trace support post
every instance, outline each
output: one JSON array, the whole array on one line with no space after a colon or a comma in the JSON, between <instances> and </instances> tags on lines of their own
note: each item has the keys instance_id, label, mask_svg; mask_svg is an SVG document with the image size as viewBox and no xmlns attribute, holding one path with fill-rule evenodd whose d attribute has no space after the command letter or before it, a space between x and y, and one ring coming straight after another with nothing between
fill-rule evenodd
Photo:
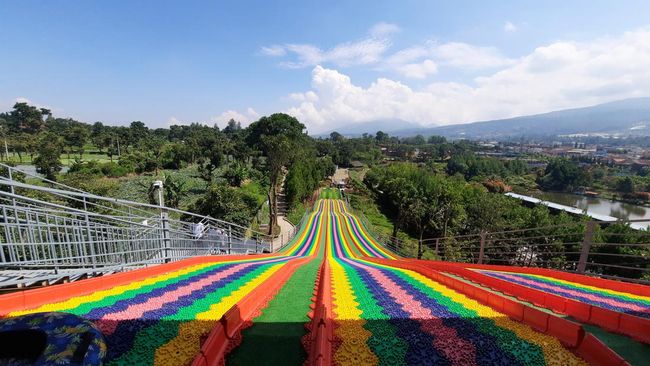
<instances>
[{"instance_id":1,"label":"support post","mask_svg":"<svg viewBox=\"0 0 650 366\"><path fill-rule=\"evenodd\" d=\"M90 255L92 267L94 270L97 266L96 265L96 255L94 246L94 242L92 238L92 231L90 227L90 222L89 218L87 204L85 196L83 199L84 212L85 210L85 216L86 232L88 240L88 244L90 251Z\"/></svg>"},{"instance_id":2,"label":"support post","mask_svg":"<svg viewBox=\"0 0 650 366\"><path fill-rule=\"evenodd\" d=\"M169 226L169 215L164 204L164 198L163 181L154 181L154 186L158 191L158 197L160 210L160 214L162 235L162 248L164 252L164 262L168 264L171 260L170 252L171 246L171 242Z\"/></svg>"},{"instance_id":3,"label":"support post","mask_svg":"<svg viewBox=\"0 0 650 366\"><path fill-rule=\"evenodd\" d=\"M581 251L578 263L577 272L580 273L584 273L585 271L591 245L592 245L596 222L594 221L590 221L586 223L585 231Z\"/></svg>"},{"instance_id":4,"label":"support post","mask_svg":"<svg viewBox=\"0 0 650 366\"><path fill-rule=\"evenodd\" d=\"M483 263L484 256L484 253L486 237L486 233L485 231L481 231L480 236L480 248L478 262L476 263L481 264Z\"/></svg>"},{"instance_id":5,"label":"support post","mask_svg":"<svg viewBox=\"0 0 650 366\"><path fill-rule=\"evenodd\" d=\"M228 254L231 254L232 248L232 227L230 224L228 227Z\"/></svg>"},{"instance_id":6,"label":"support post","mask_svg":"<svg viewBox=\"0 0 650 366\"><path fill-rule=\"evenodd\" d=\"M435 240L435 253L437 258L440 259L439 256L439 240L441 239L437 238Z\"/></svg>"}]
</instances>

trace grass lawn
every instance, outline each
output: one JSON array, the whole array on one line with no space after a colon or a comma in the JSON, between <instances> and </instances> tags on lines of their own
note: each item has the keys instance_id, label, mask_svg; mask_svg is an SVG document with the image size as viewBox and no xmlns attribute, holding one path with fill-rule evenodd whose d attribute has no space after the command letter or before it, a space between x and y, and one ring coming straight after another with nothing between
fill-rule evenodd
<instances>
[{"instance_id":1,"label":"grass lawn","mask_svg":"<svg viewBox=\"0 0 650 366\"><path fill-rule=\"evenodd\" d=\"M300 203L293 206L287 213L286 219L290 222L295 226L299 225L304 215L309 208L310 207L309 203Z\"/></svg>"},{"instance_id":2,"label":"grass lawn","mask_svg":"<svg viewBox=\"0 0 650 366\"><path fill-rule=\"evenodd\" d=\"M77 159L85 161L91 161L93 160L101 162L107 162L111 161L108 155L100 152L96 150L89 150L84 153L82 158L77 154L70 154L69 157L67 153L61 154L60 159L63 166L69 166L73 164ZM31 156L27 154L22 154L22 162L17 154L9 152L9 157L6 161L16 164L21 165L32 165L33 163ZM113 156L113 161L117 162L117 156ZM33 155L36 157L36 154Z\"/></svg>"}]
</instances>

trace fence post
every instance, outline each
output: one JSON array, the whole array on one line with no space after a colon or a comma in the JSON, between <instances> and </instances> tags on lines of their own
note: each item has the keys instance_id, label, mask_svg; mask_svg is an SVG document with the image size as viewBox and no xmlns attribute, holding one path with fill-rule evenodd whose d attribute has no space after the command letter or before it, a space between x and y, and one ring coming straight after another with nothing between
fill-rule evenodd
<instances>
[{"instance_id":1,"label":"fence post","mask_svg":"<svg viewBox=\"0 0 650 366\"><path fill-rule=\"evenodd\" d=\"M483 263L485 244L486 238L486 233L485 231L481 231L480 236L480 248L478 262L476 263L481 264Z\"/></svg>"},{"instance_id":2,"label":"fence post","mask_svg":"<svg viewBox=\"0 0 650 366\"><path fill-rule=\"evenodd\" d=\"M435 241L435 253L438 260L440 259L439 252L439 238L436 238Z\"/></svg>"},{"instance_id":3,"label":"fence post","mask_svg":"<svg viewBox=\"0 0 650 366\"><path fill-rule=\"evenodd\" d=\"M230 224L228 227L228 254L231 254L232 246L232 227Z\"/></svg>"},{"instance_id":4,"label":"fence post","mask_svg":"<svg viewBox=\"0 0 650 366\"><path fill-rule=\"evenodd\" d=\"M87 206L86 197L83 198L83 203L85 214L85 218L86 230L88 238L88 245L90 249L90 252L92 267L94 270L96 267L96 255L94 246L94 242L92 239L92 232L90 227L90 223Z\"/></svg>"},{"instance_id":5,"label":"fence post","mask_svg":"<svg viewBox=\"0 0 650 366\"><path fill-rule=\"evenodd\" d=\"M577 272L580 273L584 273L585 271L591 245L592 245L596 222L594 221L590 221L586 223L585 231L581 251L578 263Z\"/></svg>"},{"instance_id":6,"label":"fence post","mask_svg":"<svg viewBox=\"0 0 650 366\"><path fill-rule=\"evenodd\" d=\"M162 234L162 241L164 252L164 262L167 263L171 262L170 251L171 243L169 225L169 215L164 205L164 198L163 181L154 181L154 187L158 189L158 197L160 209L160 214Z\"/></svg>"}]
</instances>

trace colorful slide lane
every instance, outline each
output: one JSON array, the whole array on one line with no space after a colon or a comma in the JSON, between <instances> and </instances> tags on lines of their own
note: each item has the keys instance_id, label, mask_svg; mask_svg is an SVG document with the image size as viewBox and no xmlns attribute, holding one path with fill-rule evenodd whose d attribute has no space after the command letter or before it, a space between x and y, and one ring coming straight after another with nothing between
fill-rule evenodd
<instances>
[{"instance_id":1,"label":"colorful slide lane","mask_svg":"<svg viewBox=\"0 0 650 366\"><path fill-rule=\"evenodd\" d=\"M610 290L559 279L553 277L534 274L487 270L475 270L481 273L496 278L525 286L531 288L543 291L615 311L645 318L650 318L650 297Z\"/></svg>"},{"instance_id":2,"label":"colorful slide lane","mask_svg":"<svg viewBox=\"0 0 650 366\"><path fill-rule=\"evenodd\" d=\"M202 257L76 283L0 296L0 316L7 317L50 311L73 313L91 321L104 333L108 346L107 365L210 365L222 362L245 365L259 360L269 364L300 364L318 354L326 364L448 365L574 365L586 363L554 337L536 330L439 281L432 275L413 269L409 260L400 259L377 242L342 200L320 199L291 243L279 254L252 256Z\"/></svg>"},{"instance_id":3,"label":"colorful slide lane","mask_svg":"<svg viewBox=\"0 0 650 366\"><path fill-rule=\"evenodd\" d=\"M530 328L414 271L375 263L366 259L373 252L382 253L384 258L394 258L369 237L362 226L355 221L339 201L327 201L326 206L331 212L325 226L328 254L327 258L332 274L331 282L336 344L333 353L333 363L341 365L353 364L466 365L520 364L541 365L553 364L564 365L580 364L584 362L563 346L557 339L535 331Z\"/></svg>"},{"instance_id":4,"label":"colorful slide lane","mask_svg":"<svg viewBox=\"0 0 650 366\"><path fill-rule=\"evenodd\" d=\"M462 277L473 282L562 315L567 315L583 323L599 326L607 331L624 335L642 343L650 344L650 287L642 285L615 281L540 268L530 268L424 261L415 261L420 265Z\"/></svg>"},{"instance_id":5,"label":"colorful slide lane","mask_svg":"<svg viewBox=\"0 0 650 366\"><path fill-rule=\"evenodd\" d=\"M227 310L285 265L292 257L279 257L260 260L254 259L201 263L160 275L109 288L80 296L73 296L65 300L47 304L34 308L11 312L7 316L16 316L31 313L51 311L71 313L92 321L104 334L108 345L107 364L189 364L199 351L201 336L207 333Z\"/></svg>"}]
</instances>

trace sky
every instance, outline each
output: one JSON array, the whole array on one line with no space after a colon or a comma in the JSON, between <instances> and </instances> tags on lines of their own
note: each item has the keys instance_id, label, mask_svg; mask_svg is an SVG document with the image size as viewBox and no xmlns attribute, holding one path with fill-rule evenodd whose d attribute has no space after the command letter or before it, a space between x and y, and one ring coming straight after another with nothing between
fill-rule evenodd
<instances>
[{"instance_id":1,"label":"sky","mask_svg":"<svg viewBox=\"0 0 650 366\"><path fill-rule=\"evenodd\" d=\"M455 124L592 105L613 100L650 95L650 1L524 1L331 0L327 1L46 1L0 1L0 111L9 111L15 102L22 101L52 109L55 116L122 126L139 119L152 128L195 122L223 125L232 117L244 125L275 112L286 112L298 118L312 134L332 130L340 126L371 121L405 121L425 126Z\"/></svg>"}]
</instances>

